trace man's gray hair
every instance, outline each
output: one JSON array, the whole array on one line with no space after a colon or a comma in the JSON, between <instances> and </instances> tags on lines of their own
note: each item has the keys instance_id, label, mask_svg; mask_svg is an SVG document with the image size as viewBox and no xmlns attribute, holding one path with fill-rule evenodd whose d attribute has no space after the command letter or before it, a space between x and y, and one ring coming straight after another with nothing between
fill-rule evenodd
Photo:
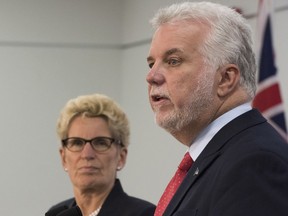
<instances>
[{"instance_id":1,"label":"man's gray hair","mask_svg":"<svg viewBox=\"0 0 288 216\"><path fill-rule=\"evenodd\" d=\"M182 3L177 3L165 8L160 9L152 19L150 22L155 30L165 23L174 23L180 21L197 22L207 26L210 28L209 34L204 42L202 49L200 50L201 54L205 57L206 65L218 68L227 64L234 64L238 66L240 70L240 84L247 92L251 99L254 97L256 90L256 84L255 79L257 67L256 64L255 54L253 50L253 44L251 28L241 14L230 8L219 4L208 2L186 2Z\"/></svg>"}]
</instances>

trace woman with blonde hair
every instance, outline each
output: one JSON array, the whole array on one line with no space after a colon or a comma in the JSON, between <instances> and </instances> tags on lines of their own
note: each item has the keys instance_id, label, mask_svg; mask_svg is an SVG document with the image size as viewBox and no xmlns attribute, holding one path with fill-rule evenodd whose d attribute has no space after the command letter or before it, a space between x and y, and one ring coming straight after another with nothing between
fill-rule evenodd
<instances>
[{"instance_id":1,"label":"woman with blonde hair","mask_svg":"<svg viewBox=\"0 0 288 216\"><path fill-rule=\"evenodd\" d=\"M60 208L62 213L76 207L81 210L82 215L87 216L117 216L146 216L153 215L155 207L152 203L138 198L129 196L125 193L117 176L117 172L121 170L125 166L130 133L129 124L126 114L122 110L111 98L101 94L92 94L78 97L69 101L63 109L58 120L57 128L57 132L62 144L60 148L60 154L63 167L69 176L73 186L74 198L68 199L52 207L49 212Z\"/></svg>"}]
</instances>

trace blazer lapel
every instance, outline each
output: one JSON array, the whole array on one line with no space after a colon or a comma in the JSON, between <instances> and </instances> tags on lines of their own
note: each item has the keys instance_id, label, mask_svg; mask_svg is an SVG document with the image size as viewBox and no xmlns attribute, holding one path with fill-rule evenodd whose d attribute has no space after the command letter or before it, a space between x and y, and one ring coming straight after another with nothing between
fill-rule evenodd
<instances>
[{"instance_id":1,"label":"blazer lapel","mask_svg":"<svg viewBox=\"0 0 288 216\"><path fill-rule=\"evenodd\" d=\"M175 210L185 197L186 194L193 185L197 179L201 177L202 174L219 155L220 154L216 153L212 155L211 155L204 160L200 162L198 162L198 160L195 161L181 184L166 209L163 215L164 216L168 216L172 215Z\"/></svg>"},{"instance_id":2,"label":"blazer lapel","mask_svg":"<svg viewBox=\"0 0 288 216\"><path fill-rule=\"evenodd\" d=\"M163 216L169 216L173 214L181 203L185 196L189 190L194 184L196 180L200 178L213 162L215 160L221 155L221 150L230 139L234 136L247 128L267 121L257 110L254 109L238 117L230 122L221 129L212 139L197 159L193 164L182 183L164 212Z\"/></svg>"}]
</instances>

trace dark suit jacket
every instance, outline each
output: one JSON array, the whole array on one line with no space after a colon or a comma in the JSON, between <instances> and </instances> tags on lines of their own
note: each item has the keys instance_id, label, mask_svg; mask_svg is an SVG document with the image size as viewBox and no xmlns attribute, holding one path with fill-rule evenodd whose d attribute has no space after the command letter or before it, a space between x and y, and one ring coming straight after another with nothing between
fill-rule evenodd
<instances>
[{"instance_id":1,"label":"dark suit jacket","mask_svg":"<svg viewBox=\"0 0 288 216\"><path fill-rule=\"evenodd\" d=\"M104 202L98 215L99 216L153 216L154 214L155 209L155 205L151 203L141 199L134 197L132 197L128 195L124 192L120 182L117 178L115 184L112 190L105 201ZM62 206L66 206L69 208L71 208L76 205L75 199L71 197L71 199L66 200L52 207L50 210L61 207Z\"/></svg>"},{"instance_id":2,"label":"dark suit jacket","mask_svg":"<svg viewBox=\"0 0 288 216\"><path fill-rule=\"evenodd\" d=\"M262 216L288 216L288 145L267 122L257 110L252 110L245 113L233 120L221 129L212 139L194 163L165 211L164 216Z\"/></svg>"}]
</instances>

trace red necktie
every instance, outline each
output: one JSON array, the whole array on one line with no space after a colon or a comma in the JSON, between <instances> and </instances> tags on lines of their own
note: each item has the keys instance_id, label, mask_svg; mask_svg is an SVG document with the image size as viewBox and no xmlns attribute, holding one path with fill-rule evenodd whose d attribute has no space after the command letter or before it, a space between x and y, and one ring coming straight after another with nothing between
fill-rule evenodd
<instances>
[{"instance_id":1,"label":"red necktie","mask_svg":"<svg viewBox=\"0 0 288 216\"><path fill-rule=\"evenodd\" d=\"M154 216L162 216L164 212L170 201L186 175L188 171L192 165L193 161L189 154L189 152L187 152L181 162L175 174L169 183L161 197L159 201L155 211Z\"/></svg>"}]
</instances>

